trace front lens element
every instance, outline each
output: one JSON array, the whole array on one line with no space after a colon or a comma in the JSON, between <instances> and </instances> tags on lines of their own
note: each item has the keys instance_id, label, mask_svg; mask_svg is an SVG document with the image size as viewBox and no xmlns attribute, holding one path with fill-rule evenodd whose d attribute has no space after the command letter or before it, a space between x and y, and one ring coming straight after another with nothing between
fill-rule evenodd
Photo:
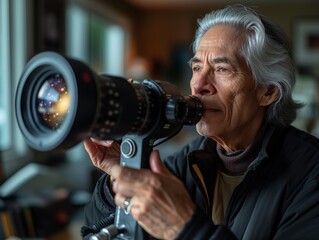
<instances>
[{"instance_id":1,"label":"front lens element","mask_svg":"<svg viewBox=\"0 0 319 240\"><path fill-rule=\"evenodd\" d=\"M58 129L60 127L69 111L70 103L70 96L67 87L66 83L61 74L53 74L46 78L45 80L42 85L41 85L37 94L37 113L40 121L44 122L47 127L52 130Z\"/></svg>"}]
</instances>

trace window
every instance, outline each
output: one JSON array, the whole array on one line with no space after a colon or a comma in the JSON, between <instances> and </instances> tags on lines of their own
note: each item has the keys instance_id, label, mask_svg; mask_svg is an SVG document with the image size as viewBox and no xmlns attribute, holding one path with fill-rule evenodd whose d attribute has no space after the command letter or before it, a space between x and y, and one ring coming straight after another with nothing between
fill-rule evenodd
<instances>
[{"instance_id":1,"label":"window","mask_svg":"<svg viewBox=\"0 0 319 240\"><path fill-rule=\"evenodd\" d=\"M0 158L2 162L2 169L6 177L27 163L26 159L28 156L28 151L17 125L15 118L14 107L15 89L25 64L26 64L26 45L27 41L26 32L26 13L26 5L25 1L17 0L1 0L0 5L0 80Z\"/></svg>"},{"instance_id":2,"label":"window","mask_svg":"<svg viewBox=\"0 0 319 240\"><path fill-rule=\"evenodd\" d=\"M9 112L11 102L10 101L9 87L10 71L9 72L10 66L10 58L9 51L10 47L9 42L9 4L8 0L4 0L0 2L0 33L1 31L0 40L0 92L0 151L8 150L11 146L12 142L12 137L9 131L12 129L10 115L10 110Z\"/></svg>"},{"instance_id":3,"label":"window","mask_svg":"<svg viewBox=\"0 0 319 240\"><path fill-rule=\"evenodd\" d=\"M67 52L69 56L77 57L88 64L98 73L104 73L122 76L124 73L125 31L123 27L114 23L103 16L99 15L94 12L81 7L81 6L71 4L67 10L67 25L66 30L67 36L66 40Z\"/></svg>"},{"instance_id":4,"label":"window","mask_svg":"<svg viewBox=\"0 0 319 240\"><path fill-rule=\"evenodd\" d=\"M34 6L27 1L15 0L1 0L0 3L0 110L0 161L2 161L2 168L6 176L11 174L34 159L33 152L27 147L16 122L14 108L15 91L21 74L24 68L28 57L35 55L32 51L35 38L34 33ZM118 16L112 11L98 4L87 1L84 5L70 3L66 5L66 55L78 58L92 67L92 69L98 73L104 72L110 74L122 75L124 67L124 52L125 47L124 34L126 31L122 24L125 18ZM110 14L111 18L107 18Z\"/></svg>"}]
</instances>

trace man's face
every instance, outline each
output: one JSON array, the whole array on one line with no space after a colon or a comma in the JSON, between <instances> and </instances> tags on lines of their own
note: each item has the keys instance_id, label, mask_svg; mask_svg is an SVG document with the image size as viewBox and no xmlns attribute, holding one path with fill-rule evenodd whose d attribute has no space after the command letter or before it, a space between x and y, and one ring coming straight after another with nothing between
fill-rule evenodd
<instances>
[{"instance_id":1,"label":"man's face","mask_svg":"<svg viewBox=\"0 0 319 240\"><path fill-rule=\"evenodd\" d=\"M219 25L210 29L202 38L195 56L191 60L191 64L193 75L190 83L192 94L198 96L201 100L205 109L203 117L196 127L199 134L207 136L227 145L233 150L239 147L240 143L244 144L245 138L253 137L260 126L262 122L264 114L264 108L260 103L263 97L263 88L256 88L251 72L244 59L240 54L241 45L243 40L243 36L242 31L231 26ZM233 144L228 141L238 141Z\"/></svg>"}]
</instances>

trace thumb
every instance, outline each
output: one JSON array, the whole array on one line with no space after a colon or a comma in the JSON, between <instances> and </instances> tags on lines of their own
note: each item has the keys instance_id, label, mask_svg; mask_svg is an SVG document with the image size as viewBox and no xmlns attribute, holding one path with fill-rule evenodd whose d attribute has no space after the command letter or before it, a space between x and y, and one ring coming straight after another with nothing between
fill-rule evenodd
<instances>
[{"instance_id":1,"label":"thumb","mask_svg":"<svg viewBox=\"0 0 319 240\"><path fill-rule=\"evenodd\" d=\"M150 167L152 171L152 172L164 175L170 174L169 170L168 170L162 162L160 158L160 155L158 151L156 150L154 150L150 155Z\"/></svg>"}]
</instances>

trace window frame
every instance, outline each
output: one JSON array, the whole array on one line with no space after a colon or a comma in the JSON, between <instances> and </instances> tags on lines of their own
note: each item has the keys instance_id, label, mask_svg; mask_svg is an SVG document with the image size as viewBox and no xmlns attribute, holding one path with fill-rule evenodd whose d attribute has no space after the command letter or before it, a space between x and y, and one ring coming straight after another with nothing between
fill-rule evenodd
<instances>
[{"instance_id":1,"label":"window frame","mask_svg":"<svg viewBox=\"0 0 319 240\"><path fill-rule=\"evenodd\" d=\"M31 152L27 146L18 127L15 115L15 94L19 79L22 72L27 61L27 54L32 50L29 39L32 34L32 30L30 22L32 21L32 6L24 1L18 0L1 0L1 4L5 6L7 26L3 30L2 34L6 36L7 40L1 47L6 48L5 58L7 73L7 82L6 86L7 90L8 112L9 123L7 125L9 137L11 138L11 144L6 150L0 150L0 157L4 178L8 177L16 171L31 161Z\"/></svg>"},{"instance_id":2,"label":"window frame","mask_svg":"<svg viewBox=\"0 0 319 240\"><path fill-rule=\"evenodd\" d=\"M0 30L2 34L0 36L0 45L1 49L0 53L1 53L0 57L1 59L0 72L2 80L0 86L1 84L0 99L1 103L6 103L1 108L2 119L4 124L1 128L0 132L2 136L0 150L5 151L11 148L12 143L12 139L11 128L12 130L11 122L10 111L9 111L11 103L10 90L9 81L6 81L6 79L10 79L10 51L9 53L10 45L9 18L10 18L9 9L10 9L9 4L9 0L4 0L0 2L1 6L0 7Z\"/></svg>"},{"instance_id":3,"label":"window frame","mask_svg":"<svg viewBox=\"0 0 319 240\"><path fill-rule=\"evenodd\" d=\"M124 46L122 59L123 61L123 75L127 67L130 60L130 56L133 54L129 51L135 50L132 46L132 31L133 27L131 22L129 18L123 14L115 10L111 7L107 7L107 4L102 4L97 2L93 2L84 0L69 0L68 5L76 6L86 10L89 13L89 18L91 13L109 21L110 23L123 29L124 35ZM81 56L77 56L75 57L85 58L81 60L89 59L88 53L84 51Z\"/></svg>"}]
</instances>

